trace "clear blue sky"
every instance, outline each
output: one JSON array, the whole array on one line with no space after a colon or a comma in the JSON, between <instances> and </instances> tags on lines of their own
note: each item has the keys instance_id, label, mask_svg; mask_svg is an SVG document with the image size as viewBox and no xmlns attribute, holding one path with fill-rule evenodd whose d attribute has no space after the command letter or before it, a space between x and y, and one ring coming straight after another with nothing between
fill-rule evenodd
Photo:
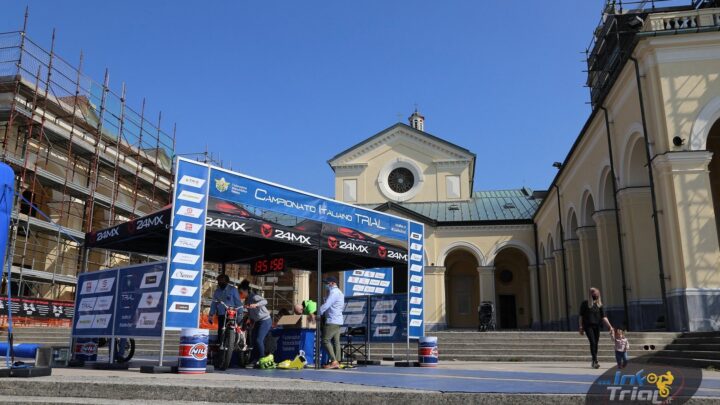
<instances>
[{"instance_id":1,"label":"clear blue sky","mask_svg":"<svg viewBox=\"0 0 720 405\"><path fill-rule=\"evenodd\" d=\"M546 189L555 173L552 163L564 158L590 112L581 52L587 45L600 16L603 0L434 1L424 0L402 1L374 0L352 1L94 1L15 1L3 3L2 32L20 28L25 4L30 4L29 37L49 48L52 27L57 29L57 52L67 60L76 61L81 48L85 54L86 72L100 81L105 67L110 69L111 88L127 82L129 103L138 108L144 95L151 111L162 110L165 123L178 122L177 153L202 152L206 146L236 170L324 195L332 195L332 173L326 159L397 122L399 113L404 123L416 103L426 118L426 130L477 153L476 190L528 187Z\"/></svg>"}]
</instances>

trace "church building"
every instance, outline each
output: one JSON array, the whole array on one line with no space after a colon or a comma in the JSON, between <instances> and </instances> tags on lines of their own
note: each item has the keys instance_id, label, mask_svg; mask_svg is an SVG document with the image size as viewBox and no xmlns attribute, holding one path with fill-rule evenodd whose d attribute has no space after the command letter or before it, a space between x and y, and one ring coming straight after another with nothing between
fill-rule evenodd
<instances>
[{"instance_id":1,"label":"church building","mask_svg":"<svg viewBox=\"0 0 720 405\"><path fill-rule=\"evenodd\" d=\"M576 330L579 308L591 286L600 289L611 324L635 330L711 331L720 329L720 77L720 8L716 1L697 1L685 6L626 9L609 0L588 52L587 67L592 111L564 160L555 164L559 171L545 192L522 189L478 191L473 183L478 158L473 152L425 131L425 119L417 110L409 118L409 124L397 123L329 159L335 175L335 198L420 221L426 225L426 287L425 314L427 329L477 328L479 304L488 301L495 305L499 329L530 328L548 330Z\"/></svg>"}]
</instances>

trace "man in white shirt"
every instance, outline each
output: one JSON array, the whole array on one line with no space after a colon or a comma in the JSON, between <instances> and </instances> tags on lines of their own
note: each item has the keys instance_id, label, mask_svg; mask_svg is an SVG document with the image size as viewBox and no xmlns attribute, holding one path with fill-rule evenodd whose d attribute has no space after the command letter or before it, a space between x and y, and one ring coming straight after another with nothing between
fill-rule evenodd
<instances>
[{"instance_id":1,"label":"man in white shirt","mask_svg":"<svg viewBox=\"0 0 720 405\"><path fill-rule=\"evenodd\" d=\"M324 316L325 322L322 330L323 334L322 342L330 358L330 362L322 368L329 369L338 369L340 366L339 360L341 355L340 342L340 329L343 324L344 295L338 287L338 282L337 278L330 276L323 280L326 286L328 293L327 298L319 310L319 315Z\"/></svg>"}]
</instances>

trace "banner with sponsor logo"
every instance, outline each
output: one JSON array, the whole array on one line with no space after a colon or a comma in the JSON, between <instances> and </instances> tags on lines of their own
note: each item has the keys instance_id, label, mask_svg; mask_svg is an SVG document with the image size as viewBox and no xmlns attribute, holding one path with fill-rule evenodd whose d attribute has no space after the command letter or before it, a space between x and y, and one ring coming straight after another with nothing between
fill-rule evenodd
<instances>
[{"instance_id":1,"label":"banner with sponsor logo","mask_svg":"<svg viewBox=\"0 0 720 405\"><path fill-rule=\"evenodd\" d=\"M346 296L358 296L384 294L391 294L393 291L392 278L392 268L373 268L369 269L357 269L344 272L344 282L343 287Z\"/></svg>"},{"instance_id":2,"label":"banner with sponsor logo","mask_svg":"<svg viewBox=\"0 0 720 405\"><path fill-rule=\"evenodd\" d=\"M173 207L171 218L172 227L170 232L168 254L168 278L166 282L166 316L164 321L166 329L197 328L199 324L204 249L205 245L205 227L208 198L208 177L210 169L207 165L178 157L174 188Z\"/></svg>"},{"instance_id":3,"label":"banner with sponsor logo","mask_svg":"<svg viewBox=\"0 0 720 405\"><path fill-rule=\"evenodd\" d=\"M346 298L345 306L343 311L344 322L340 332L345 333L348 328L364 328L365 336L353 335L353 341L363 340L367 342L399 343L407 341L407 294L387 294L382 295L350 296Z\"/></svg>"},{"instance_id":4,"label":"banner with sponsor logo","mask_svg":"<svg viewBox=\"0 0 720 405\"><path fill-rule=\"evenodd\" d=\"M117 278L118 272L116 268L110 270L82 273L78 275L75 303L75 314L72 331L72 336L108 337L113 335L114 318L116 306Z\"/></svg>"},{"instance_id":5,"label":"banner with sponsor logo","mask_svg":"<svg viewBox=\"0 0 720 405\"><path fill-rule=\"evenodd\" d=\"M162 330L165 281L167 262L155 262L126 267L119 269L118 284L118 296L115 332L115 337L160 337Z\"/></svg>"},{"instance_id":6,"label":"banner with sponsor logo","mask_svg":"<svg viewBox=\"0 0 720 405\"><path fill-rule=\"evenodd\" d=\"M346 204L282 187L218 168L212 168L210 176L211 185L210 190L210 196L298 217L355 229L359 231L402 240L407 238L408 228L407 221L371 210Z\"/></svg>"},{"instance_id":7,"label":"banner with sponsor logo","mask_svg":"<svg viewBox=\"0 0 720 405\"><path fill-rule=\"evenodd\" d=\"M74 312L74 302L50 300L39 298L12 298L10 305L8 305L7 297L0 297L0 316L4 316L8 315L8 310L12 311L12 316L35 318L42 319L72 319Z\"/></svg>"},{"instance_id":8,"label":"banner with sponsor logo","mask_svg":"<svg viewBox=\"0 0 720 405\"><path fill-rule=\"evenodd\" d=\"M379 295L370 297L369 313L370 335L370 341L375 342L396 343L405 342L408 336L408 327L407 306L408 296L405 294L393 294L389 295Z\"/></svg>"},{"instance_id":9,"label":"banner with sponsor logo","mask_svg":"<svg viewBox=\"0 0 720 405\"><path fill-rule=\"evenodd\" d=\"M424 232L424 225L410 221L409 225L408 246L408 331L408 337L413 339L418 338L424 335Z\"/></svg>"}]
</instances>

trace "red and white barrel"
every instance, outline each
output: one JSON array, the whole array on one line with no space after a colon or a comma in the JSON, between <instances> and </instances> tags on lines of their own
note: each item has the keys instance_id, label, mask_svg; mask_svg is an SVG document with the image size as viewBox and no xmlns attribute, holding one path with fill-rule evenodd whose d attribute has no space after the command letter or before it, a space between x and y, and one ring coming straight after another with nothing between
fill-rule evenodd
<instances>
[{"instance_id":1,"label":"red and white barrel","mask_svg":"<svg viewBox=\"0 0 720 405\"><path fill-rule=\"evenodd\" d=\"M74 345L74 351L75 359L84 361L88 362L92 362L97 361L98 349L98 338L76 338Z\"/></svg>"},{"instance_id":2,"label":"red and white barrel","mask_svg":"<svg viewBox=\"0 0 720 405\"><path fill-rule=\"evenodd\" d=\"M438 362L438 352L437 337L425 336L421 336L418 341L418 349L419 365L422 367L433 367L437 366Z\"/></svg>"},{"instance_id":3,"label":"red and white barrel","mask_svg":"<svg viewBox=\"0 0 720 405\"><path fill-rule=\"evenodd\" d=\"M208 348L209 332L207 329L188 328L181 330L178 364L178 374L202 374L206 372Z\"/></svg>"}]
</instances>

